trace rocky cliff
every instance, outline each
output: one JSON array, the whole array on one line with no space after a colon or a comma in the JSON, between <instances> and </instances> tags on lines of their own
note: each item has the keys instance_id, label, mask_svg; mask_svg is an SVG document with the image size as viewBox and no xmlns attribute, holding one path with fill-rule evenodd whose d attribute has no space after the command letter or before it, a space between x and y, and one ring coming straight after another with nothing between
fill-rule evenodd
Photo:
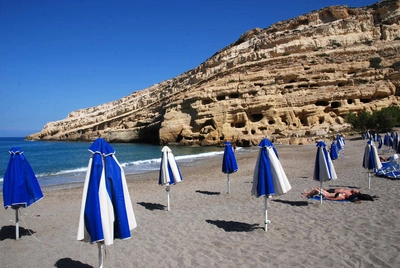
<instances>
[{"instance_id":1,"label":"rocky cliff","mask_svg":"<svg viewBox=\"0 0 400 268\"><path fill-rule=\"evenodd\" d=\"M374 5L361 8L350 8L346 6L332 6L306 14L290 20L279 22L265 29L254 29L245 33L234 43L219 51L196 68L178 76L109 103L72 112L63 120L47 123L41 132L30 135L26 139L39 140L55 140L90 141L100 136L111 142L146 142L164 144L197 145L219 145L226 139L243 146L257 144L265 136L285 143L303 143L309 137L344 131L348 126L344 121L344 116L350 112L368 111L399 104L400 100L400 0L380 2Z\"/></svg>"}]
</instances>

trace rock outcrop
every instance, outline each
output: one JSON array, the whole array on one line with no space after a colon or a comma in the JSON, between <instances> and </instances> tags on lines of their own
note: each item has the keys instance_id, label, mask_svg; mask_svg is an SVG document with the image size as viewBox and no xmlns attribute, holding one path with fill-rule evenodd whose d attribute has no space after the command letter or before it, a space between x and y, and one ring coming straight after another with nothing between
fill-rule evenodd
<instances>
[{"instance_id":1,"label":"rock outcrop","mask_svg":"<svg viewBox=\"0 0 400 268\"><path fill-rule=\"evenodd\" d=\"M265 136L286 143L304 143L307 137L345 131L348 127L343 118L350 112L378 110L391 105L399 105L400 87L400 0L380 2L363 8L350 8L346 6L333 6L309 13L287 21L278 22L266 29L254 29L245 33L234 43L219 51L196 68L178 76L109 103L72 112L63 120L47 123L41 132L30 135L26 139L39 140L55 140L90 141L100 136L111 142L144 142L164 144L197 145L219 145L226 139L243 146L257 144Z\"/></svg>"}]
</instances>

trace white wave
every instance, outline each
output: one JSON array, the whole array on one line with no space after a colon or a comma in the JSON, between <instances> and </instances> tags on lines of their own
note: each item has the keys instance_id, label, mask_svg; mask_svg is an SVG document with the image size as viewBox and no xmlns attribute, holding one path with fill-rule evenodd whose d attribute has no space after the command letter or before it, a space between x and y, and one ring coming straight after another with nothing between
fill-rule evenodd
<instances>
[{"instance_id":1,"label":"white wave","mask_svg":"<svg viewBox=\"0 0 400 268\"><path fill-rule=\"evenodd\" d=\"M78 168L67 170L62 170L54 172L48 172L36 174L37 177L43 177L56 176L70 174L78 173L82 173L87 171L87 167L80 167L82 168Z\"/></svg>"},{"instance_id":2,"label":"white wave","mask_svg":"<svg viewBox=\"0 0 400 268\"><path fill-rule=\"evenodd\" d=\"M136 160L136 161L120 163L120 164L127 172L127 174L137 173L138 172L140 173L153 170L157 170L159 167L158 165L161 161L161 157L159 158L148 159L142 160ZM51 177L66 176L70 177L71 176L80 175L87 172L87 166L83 167L73 169L63 170L52 172L47 172L36 174L37 178ZM223 150L220 151L208 152L196 154L184 155L178 156L174 156L179 165L179 161L186 162L191 162L197 159L205 158L223 154Z\"/></svg>"}]
</instances>

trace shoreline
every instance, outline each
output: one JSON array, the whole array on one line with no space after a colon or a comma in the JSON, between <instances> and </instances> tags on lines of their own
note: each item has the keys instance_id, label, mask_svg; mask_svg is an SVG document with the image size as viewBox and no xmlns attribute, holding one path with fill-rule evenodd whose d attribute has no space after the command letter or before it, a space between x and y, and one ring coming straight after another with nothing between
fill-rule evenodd
<instances>
[{"instance_id":1,"label":"shoreline","mask_svg":"<svg viewBox=\"0 0 400 268\"><path fill-rule=\"evenodd\" d=\"M292 187L288 193L268 200L268 218L271 222L266 233L263 229L264 199L251 196L251 187L258 150L244 151L236 154L239 170L230 175L231 193L227 194L227 175L221 172L222 155L218 155L188 166L180 166L183 181L171 187L171 212L165 209L167 201L165 187L158 185L158 171L126 176L131 199L138 226L132 232L132 238L124 241L115 240L113 245L108 246L104 262L105 267L312 267L399 267L398 240L400 236L400 213L398 208L399 186L400 180L371 177L371 190L367 186L367 170L362 168L362 158L366 141L353 137L345 138L345 158L334 162L338 179L323 183L323 187L354 187L365 193L380 196L374 202L366 201L359 203L325 201L321 204L317 201L300 197L304 190L319 187L319 183L312 179L316 150L315 144L305 145L276 145L280 161ZM97 246L76 240L83 186L78 183L63 189L43 189L44 199L21 211L21 228L32 230L33 236L23 231L19 241L6 236L14 226L14 211L4 210L0 214L1 238L0 267L97 267ZM331 141L325 141L329 147Z\"/></svg>"}]
</instances>

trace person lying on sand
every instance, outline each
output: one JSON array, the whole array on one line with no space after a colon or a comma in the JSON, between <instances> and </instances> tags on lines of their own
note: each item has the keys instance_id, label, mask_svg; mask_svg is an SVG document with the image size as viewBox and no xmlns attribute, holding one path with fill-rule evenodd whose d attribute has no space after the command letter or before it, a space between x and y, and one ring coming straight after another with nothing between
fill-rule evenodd
<instances>
[{"instance_id":1,"label":"person lying on sand","mask_svg":"<svg viewBox=\"0 0 400 268\"><path fill-rule=\"evenodd\" d=\"M355 189L339 188L331 188L329 189L322 189L322 197L329 200L335 200L333 201L344 200L348 200L358 194L360 194L360 191ZM320 193L320 188L313 188L308 192L305 190L302 195L303 198L309 198L313 196L321 194Z\"/></svg>"},{"instance_id":2,"label":"person lying on sand","mask_svg":"<svg viewBox=\"0 0 400 268\"><path fill-rule=\"evenodd\" d=\"M394 154L394 155L387 158L385 158L381 156L379 156L380 161L382 162L395 161L399 158L397 154Z\"/></svg>"}]
</instances>

